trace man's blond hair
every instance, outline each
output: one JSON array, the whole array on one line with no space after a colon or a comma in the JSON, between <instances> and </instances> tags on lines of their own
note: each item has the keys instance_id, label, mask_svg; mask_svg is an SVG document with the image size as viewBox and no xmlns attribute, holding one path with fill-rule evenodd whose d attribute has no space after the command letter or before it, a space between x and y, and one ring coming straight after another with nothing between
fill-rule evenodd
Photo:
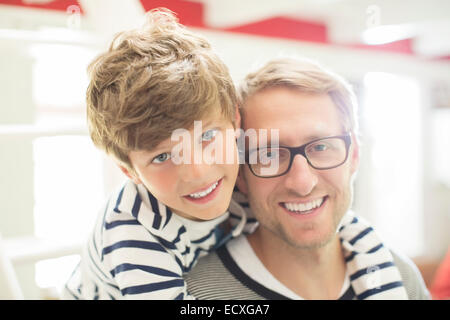
<instances>
[{"instance_id":1,"label":"man's blond hair","mask_svg":"<svg viewBox=\"0 0 450 320\"><path fill-rule=\"evenodd\" d=\"M337 107L342 121L343 130L358 133L358 125L356 109L357 105L354 93L348 82L340 76L326 69L315 62L307 59L287 57L274 59L268 62L256 71L248 74L238 89L239 98L239 102L241 109L241 117L244 118L245 103L250 97L263 90L275 87L285 87L294 89L302 92L314 94L328 94Z\"/></svg>"},{"instance_id":2,"label":"man's blond hair","mask_svg":"<svg viewBox=\"0 0 450 320\"><path fill-rule=\"evenodd\" d=\"M135 150L150 150L169 137L174 130L180 128L191 128L195 120L200 120L206 116L220 112L227 119L234 123L234 114L237 101L234 85L227 68L213 51L209 43L204 38L189 31L178 23L173 13L165 9L154 9L147 14L148 22L141 28L122 32L115 36L108 51L97 57L90 65L88 69L90 80L87 92L87 114L90 135L95 145L114 157L129 168L134 169L128 157L129 152Z\"/></svg>"}]
</instances>

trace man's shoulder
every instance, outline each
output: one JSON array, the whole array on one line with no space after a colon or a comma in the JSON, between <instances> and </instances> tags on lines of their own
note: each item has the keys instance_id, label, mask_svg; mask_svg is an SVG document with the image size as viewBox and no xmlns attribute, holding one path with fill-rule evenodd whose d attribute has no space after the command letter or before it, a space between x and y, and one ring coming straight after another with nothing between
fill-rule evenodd
<instances>
[{"instance_id":1,"label":"man's shoulder","mask_svg":"<svg viewBox=\"0 0 450 320\"><path fill-rule=\"evenodd\" d=\"M232 266L233 261L226 247L226 245L201 258L193 269L184 276L187 284L189 293L198 299L209 300L260 300L265 298L260 295L242 281L241 276L236 271L237 269Z\"/></svg>"},{"instance_id":2,"label":"man's shoulder","mask_svg":"<svg viewBox=\"0 0 450 320\"><path fill-rule=\"evenodd\" d=\"M420 272L417 267L411 259L405 255L391 248L390 251L393 257L395 265L396 265L401 275L406 290L410 300L423 300L430 299L430 296Z\"/></svg>"}]
</instances>

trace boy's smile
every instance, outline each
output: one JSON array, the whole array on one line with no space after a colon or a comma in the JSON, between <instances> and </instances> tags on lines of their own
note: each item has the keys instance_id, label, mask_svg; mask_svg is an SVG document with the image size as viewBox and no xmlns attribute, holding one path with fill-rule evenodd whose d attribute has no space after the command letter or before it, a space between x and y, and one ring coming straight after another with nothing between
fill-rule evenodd
<instances>
[{"instance_id":1,"label":"boy's smile","mask_svg":"<svg viewBox=\"0 0 450 320\"><path fill-rule=\"evenodd\" d=\"M222 178L217 181L216 181L205 188L202 188L198 191L189 194L183 197L195 203L205 203L215 198L220 188L222 180Z\"/></svg>"}]
</instances>

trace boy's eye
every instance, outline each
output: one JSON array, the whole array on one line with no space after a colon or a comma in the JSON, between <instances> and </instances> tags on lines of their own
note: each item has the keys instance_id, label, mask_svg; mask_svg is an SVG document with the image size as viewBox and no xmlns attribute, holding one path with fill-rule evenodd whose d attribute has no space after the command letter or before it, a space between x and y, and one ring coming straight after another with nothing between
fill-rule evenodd
<instances>
[{"instance_id":1,"label":"boy's eye","mask_svg":"<svg viewBox=\"0 0 450 320\"><path fill-rule=\"evenodd\" d=\"M211 129L204 132L201 137L202 139L202 141L210 141L217 135L218 129Z\"/></svg>"},{"instance_id":2,"label":"boy's eye","mask_svg":"<svg viewBox=\"0 0 450 320\"><path fill-rule=\"evenodd\" d=\"M170 159L171 155L168 153L163 153L153 158L152 163L156 163L156 164L165 162L166 161L169 159Z\"/></svg>"}]
</instances>

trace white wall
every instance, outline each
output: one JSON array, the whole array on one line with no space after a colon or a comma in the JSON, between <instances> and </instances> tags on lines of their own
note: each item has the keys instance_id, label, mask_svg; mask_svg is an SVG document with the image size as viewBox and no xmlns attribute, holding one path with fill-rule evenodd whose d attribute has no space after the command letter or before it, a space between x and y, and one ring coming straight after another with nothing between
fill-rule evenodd
<instances>
[{"instance_id":1,"label":"white wall","mask_svg":"<svg viewBox=\"0 0 450 320\"><path fill-rule=\"evenodd\" d=\"M443 61L429 61L410 56L351 49L342 47L308 43L195 29L207 37L228 66L235 81L240 81L251 68L267 59L281 55L300 55L315 59L352 81L360 82L367 72L381 71L410 77L417 80L423 91L421 104L422 112L422 123L423 169L420 179L423 183L418 203L422 203L420 210L423 216L424 251L419 254L437 257L444 253L450 242L449 228L450 224L450 189L434 173L433 148L429 141L437 139L432 132L435 114L430 94L432 88L436 82L450 83L450 63ZM35 196L32 145L33 135L24 135L14 138L5 134L4 126L12 124L34 124L36 117L35 102L32 95L33 87L32 80L33 56L27 49L27 44L35 42L34 33L29 34L28 40L6 37L0 33L0 172L0 233L5 237L28 235L34 233L34 224ZM373 201L377 201L372 192L372 182L373 177L370 164L370 140L363 148L361 168L356 182L355 199L356 210L372 221L379 221L380 213L374 211ZM0 12L0 28L12 28L16 26L33 29L50 21L26 10L19 14L14 11ZM98 50L107 43L111 35L102 23L83 20L82 27L85 31L101 29L97 33L71 41ZM34 267L32 263L17 268L26 298L39 298L37 289L34 283ZM103 179L105 195L120 183L122 176L109 160L104 159ZM49 13L47 17L57 26L64 27L67 18ZM85 127L65 131L70 134L85 134ZM80 89L80 98L86 93ZM40 44L48 40L37 40ZM83 168L72 168L81 172ZM62 77L59 81L65 81Z\"/></svg>"}]
</instances>

